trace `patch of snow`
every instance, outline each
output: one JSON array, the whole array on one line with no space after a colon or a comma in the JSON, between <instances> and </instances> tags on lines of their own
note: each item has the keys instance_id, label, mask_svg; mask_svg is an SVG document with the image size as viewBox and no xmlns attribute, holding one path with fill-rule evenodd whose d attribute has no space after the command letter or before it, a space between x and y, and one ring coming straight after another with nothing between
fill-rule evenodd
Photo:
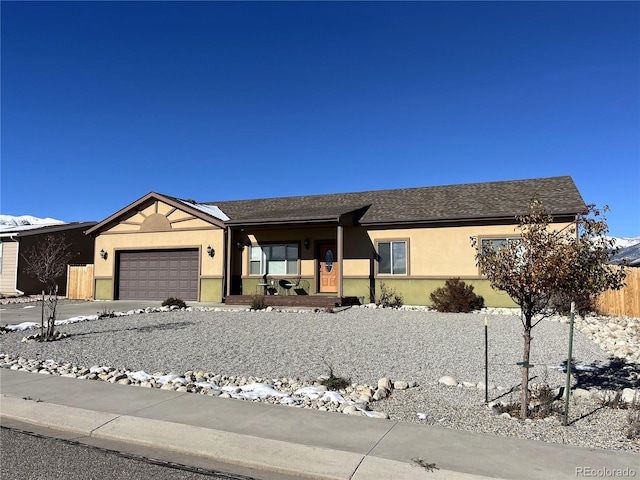
<instances>
[{"instance_id":1,"label":"patch of snow","mask_svg":"<svg viewBox=\"0 0 640 480\"><path fill-rule=\"evenodd\" d=\"M25 323L10 325L6 325L5 328L8 331L23 331L31 329L38 328L39 324L35 322L23 322Z\"/></svg>"},{"instance_id":2,"label":"patch of snow","mask_svg":"<svg viewBox=\"0 0 640 480\"><path fill-rule=\"evenodd\" d=\"M338 393L339 392L331 391L326 391L322 397L323 402L324 401L329 401L333 403L337 403L340 404L346 402L346 401L343 396Z\"/></svg>"},{"instance_id":3,"label":"patch of snow","mask_svg":"<svg viewBox=\"0 0 640 480\"><path fill-rule=\"evenodd\" d=\"M315 400L321 397L319 391L316 387L310 386L309 387L305 387L297 390L293 393L296 395L303 395L311 399L311 400Z\"/></svg>"},{"instance_id":4,"label":"patch of snow","mask_svg":"<svg viewBox=\"0 0 640 480\"><path fill-rule=\"evenodd\" d=\"M219 219L225 221L229 220L229 217L221 210L217 206L211 205L206 204L194 203L187 201L181 200L182 203L205 213L209 215Z\"/></svg>"},{"instance_id":5,"label":"patch of snow","mask_svg":"<svg viewBox=\"0 0 640 480\"><path fill-rule=\"evenodd\" d=\"M29 215L16 216L0 214L0 231L17 230L24 230L34 228L38 228L44 226L60 224L64 224L66 222L51 218L40 218Z\"/></svg>"},{"instance_id":6,"label":"patch of snow","mask_svg":"<svg viewBox=\"0 0 640 480\"><path fill-rule=\"evenodd\" d=\"M135 380L141 382L148 381L154 378L154 376L146 373L147 372L142 371L138 371L130 374L128 376Z\"/></svg>"}]
</instances>

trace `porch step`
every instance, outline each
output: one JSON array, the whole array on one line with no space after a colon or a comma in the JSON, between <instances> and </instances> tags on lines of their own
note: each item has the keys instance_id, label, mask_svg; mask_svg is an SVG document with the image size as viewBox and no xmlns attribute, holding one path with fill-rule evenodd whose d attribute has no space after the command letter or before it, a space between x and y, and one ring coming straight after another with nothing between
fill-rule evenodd
<instances>
[{"instance_id":1,"label":"porch step","mask_svg":"<svg viewBox=\"0 0 640 480\"><path fill-rule=\"evenodd\" d=\"M266 295L262 297L266 306L283 307L305 307L328 308L332 308L343 305L353 303L344 302L348 299L333 296L305 295ZM250 306L254 300L255 295L231 295L226 297L225 304L230 305L243 305Z\"/></svg>"}]
</instances>

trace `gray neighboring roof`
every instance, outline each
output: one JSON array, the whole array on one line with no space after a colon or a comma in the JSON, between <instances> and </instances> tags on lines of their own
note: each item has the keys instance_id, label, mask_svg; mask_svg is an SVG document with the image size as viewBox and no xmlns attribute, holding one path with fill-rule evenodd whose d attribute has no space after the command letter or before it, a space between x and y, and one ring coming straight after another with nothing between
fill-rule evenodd
<instances>
[{"instance_id":1,"label":"gray neighboring roof","mask_svg":"<svg viewBox=\"0 0 640 480\"><path fill-rule=\"evenodd\" d=\"M609 263L614 264L620 265L626 260L628 266L633 267L640 267L640 243L637 244L628 246L629 247L620 248L617 254L611 257Z\"/></svg>"},{"instance_id":2,"label":"gray neighboring roof","mask_svg":"<svg viewBox=\"0 0 640 480\"><path fill-rule=\"evenodd\" d=\"M15 229L8 229L0 232L0 237L23 237L36 235L51 234L81 228L89 229L97 224L97 222L72 222L68 223L60 223L48 225L31 225L32 228L25 229L18 227Z\"/></svg>"},{"instance_id":3,"label":"gray neighboring roof","mask_svg":"<svg viewBox=\"0 0 640 480\"><path fill-rule=\"evenodd\" d=\"M529 203L534 197L540 200L548 212L555 216L572 216L585 210L586 205L570 175L546 178L426 187L318 195L231 201L205 202L219 208L231 219L225 223L232 226L294 223L339 222L348 217L362 225L403 224L510 219L528 212Z\"/></svg>"}]
</instances>

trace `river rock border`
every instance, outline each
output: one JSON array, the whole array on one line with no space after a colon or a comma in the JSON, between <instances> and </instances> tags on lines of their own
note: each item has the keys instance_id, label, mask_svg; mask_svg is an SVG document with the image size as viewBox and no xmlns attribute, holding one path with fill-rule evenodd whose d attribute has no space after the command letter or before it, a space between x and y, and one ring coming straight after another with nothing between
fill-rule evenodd
<instances>
[{"instance_id":1,"label":"river rock border","mask_svg":"<svg viewBox=\"0 0 640 480\"><path fill-rule=\"evenodd\" d=\"M110 383L191 393L283 405L376 418L389 419L388 413L372 410L375 402L392 394L394 390L405 390L418 385L414 382L394 381L387 377L379 379L376 386L354 383L338 391L330 391L322 383L327 377L322 376L311 382L289 378L279 378L245 377L217 374L201 370L185 372L182 376L174 373L157 372L152 375L139 371L101 366L86 367L74 365L69 363L59 364L51 360L36 360L19 357L15 358L5 354L0 359L0 368L7 368L11 370L58 376L85 380L104 381Z\"/></svg>"}]
</instances>

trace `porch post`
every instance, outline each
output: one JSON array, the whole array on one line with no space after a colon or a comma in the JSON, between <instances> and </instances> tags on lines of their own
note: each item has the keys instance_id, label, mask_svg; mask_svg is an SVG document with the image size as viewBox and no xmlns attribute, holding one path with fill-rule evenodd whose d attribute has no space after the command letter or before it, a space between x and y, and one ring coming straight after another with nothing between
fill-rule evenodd
<instances>
[{"instance_id":1,"label":"porch post","mask_svg":"<svg viewBox=\"0 0 640 480\"><path fill-rule=\"evenodd\" d=\"M225 266L224 264L226 279L226 283L225 287L226 293L225 298L231 295L231 288L232 280L231 273L232 253L233 251L231 247L232 245L232 230L228 228L226 238L226 246L225 244L226 254L224 256Z\"/></svg>"},{"instance_id":2,"label":"porch post","mask_svg":"<svg viewBox=\"0 0 640 480\"><path fill-rule=\"evenodd\" d=\"M338 272L338 295L341 300L343 296L343 227L340 225L338 225L337 230L337 248Z\"/></svg>"}]
</instances>

